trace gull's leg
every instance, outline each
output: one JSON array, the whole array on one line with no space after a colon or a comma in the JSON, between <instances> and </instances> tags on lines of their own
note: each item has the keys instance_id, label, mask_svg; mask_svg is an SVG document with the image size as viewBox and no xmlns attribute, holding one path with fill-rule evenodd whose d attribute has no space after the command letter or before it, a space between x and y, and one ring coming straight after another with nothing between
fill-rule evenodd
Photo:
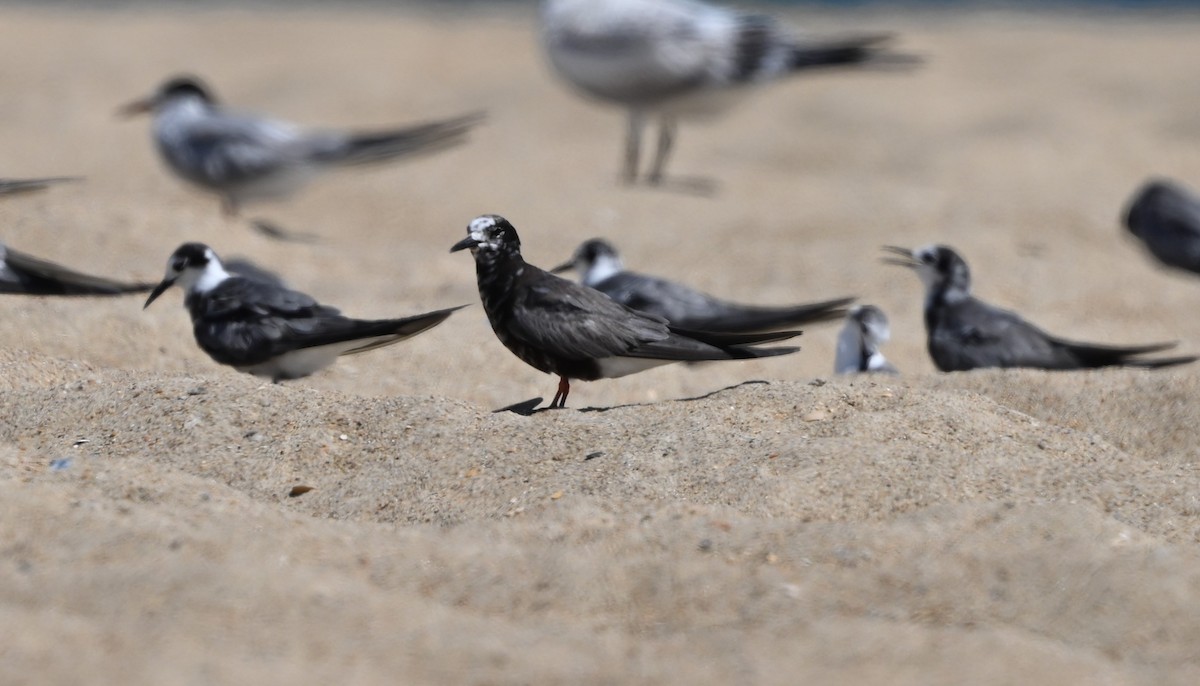
<instances>
[{"instance_id":1,"label":"gull's leg","mask_svg":"<svg viewBox=\"0 0 1200 686\"><path fill-rule=\"evenodd\" d=\"M561 375L557 391L549 407L552 409L565 407L565 402L569 393L569 382L567 378Z\"/></svg>"},{"instance_id":2,"label":"gull's leg","mask_svg":"<svg viewBox=\"0 0 1200 686\"><path fill-rule=\"evenodd\" d=\"M645 120L644 112L631 109L628 120L626 141L624 155L622 181L627 184L634 184L637 179L638 168L640 153L640 142Z\"/></svg>"},{"instance_id":3,"label":"gull's leg","mask_svg":"<svg viewBox=\"0 0 1200 686\"><path fill-rule=\"evenodd\" d=\"M660 128L656 155L648 177L649 184L659 185L664 179L664 171L673 143L676 133L677 121L672 117L664 115L660 121Z\"/></svg>"}]
</instances>

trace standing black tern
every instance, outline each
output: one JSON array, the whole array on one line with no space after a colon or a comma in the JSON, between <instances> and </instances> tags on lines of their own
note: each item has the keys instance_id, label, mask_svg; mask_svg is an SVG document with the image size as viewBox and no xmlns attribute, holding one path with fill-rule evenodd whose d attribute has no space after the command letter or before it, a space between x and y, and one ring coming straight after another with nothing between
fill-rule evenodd
<instances>
[{"instance_id":1,"label":"standing black tern","mask_svg":"<svg viewBox=\"0 0 1200 686\"><path fill-rule=\"evenodd\" d=\"M625 307L597 291L556 276L523 261L517 231L504 217L486 214L471 221L467 228L467 237L453 246L451 252L469 249L475 260L479 293L490 323L500 342L524 362L543 372L558 374L561 380L550 407L564 408L571 378L585 381L620 377L672 362L760 358L796 352L797 347L753 348L754 344L784 340L799 335L798 330L759 334L736 334L687 331L668 325L666 320Z\"/></svg>"},{"instance_id":2,"label":"standing black tern","mask_svg":"<svg viewBox=\"0 0 1200 686\"><path fill-rule=\"evenodd\" d=\"M45 177L47 178L25 179L0 179L0 195L6 195L26 192L40 190L54 184L78 181L82 179L79 177Z\"/></svg>"},{"instance_id":3,"label":"standing black tern","mask_svg":"<svg viewBox=\"0 0 1200 686\"><path fill-rule=\"evenodd\" d=\"M835 374L871 373L876 372L895 374L899 371L885 358L880 350L881 345L890 339L889 321L881 309L872 305L863 305L852 308L847 314L844 328L839 335L835 359Z\"/></svg>"},{"instance_id":4,"label":"standing black tern","mask_svg":"<svg viewBox=\"0 0 1200 686\"><path fill-rule=\"evenodd\" d=\"M63 266L16 251L0 244L0 293L10 294L87 296L118 295L150 291L155 286L151 283L124 282L81 273Z\"/></svg>"},{"instance_id":5,"label":"standing black tern","mask_svg":"<svg viewBox=\"0 0 1200 686\"><path fill-rule=\"evenodd\" d=\"M771 330L840 318L846 314L845 307L855 298L844 298L808 304L775 307L743 305L720 299L678 283L625 270L623 262L615 247L601 239L590 239L578 247L571 260L552 269L552 274L574 269L580 273L582 283L633 309L664 318L672 325L684 329L714 332L746 332Z\"/></svg>"},{"instance_id":6,"label":"standing black tern","mask_svg":"<svg viewBox=\"0 0 1200 686\"><path fill-rule=\"evenodd\" d=\"M152 96L126 105L120 112L130 116L148 111L154 113L153 136L160 154L172 171L195 186L219 195L225 214L236 214L240 205L254 200L287 197L325 168L381 161L437 150L462 142L469 130L483 119L479 113L416 125L392 131L358 134L333 131L305 131L288 122L230 111L222 107L204 84L196 78L184 76L168 80Z\"/></svg>"},{"instance_id":7,"label":"standing black tern","mask_svg":"<svg viewBox=\"0 0 1200 686\"><path fill-rule=\"evenodd\" d=\"M1166 266L1200 274L1200 197L1176 183L1166 180L1151 180L1142 186L1131 201L1125 213L1125 225L1131 234L1142 241L1150 253Z\"/></svg>"},{"instance_id":8,"label":"standing black tern","mask_svg":"<svg viewBox=\"0 0 1200 686\"><path fill-rule=\"evenodd\" d=\"M414 336L443 322L457 307L404 318L383 320L361 320L345 317L335 308L319 304L308 295L285 288L264 277L239 275L226 270L213 250L201 243L185 243L170 256L164 278L152 291L144 306L148 306L172 285L178 284L185 292L184 303L190 314L197 343L215 362L231 366L243 372L272 378L275 382L307 376L333 363L337 357L374 350Z\"/></svg>"},{"instance_id":9,"label":"standing black tern","mask_svg":"<svg viewBox=\"0 0 1200 686\"><path fill-rule=\"evenodd\" d=\"M873 34L821 39L795 36L769 16L745 13L695 0L544 0L541 7L542 42L549 61L560 76L587 95L629 109L622 179L629 184L637 181L642 132L648 117L658 117L660 127L656 155L645 181L651 184L661 184L679 118L711 118L735 103L740 86L770 81L801 71L875 61L905 61L879 51L889 35Z\"/></svg>"},{"instance_id":10,"label":"standing black tern","mask_svg":"<svg viewBox=\"0 0 1200 686\"><path fill-rule=\"evenodd\" d=\"M924 309L928 350L937 368L942 371L962 371L979 368L1002 368L1023 367L1056 370L1067 370L1113 366L1156 368L1188 363L1197 360L1195 356L1149 359L1135 357L1172 348L1177 343L1158 343L1139 346L1119 347L1070 341L1050 335L1029 323L1013 312L999 309L971 296L971 278L967 264L953 249L938 244L913 250L890 246L884 249L898 256L884 261L914 269L925 285L926 295Z\"/></svg>"}]
</instances>

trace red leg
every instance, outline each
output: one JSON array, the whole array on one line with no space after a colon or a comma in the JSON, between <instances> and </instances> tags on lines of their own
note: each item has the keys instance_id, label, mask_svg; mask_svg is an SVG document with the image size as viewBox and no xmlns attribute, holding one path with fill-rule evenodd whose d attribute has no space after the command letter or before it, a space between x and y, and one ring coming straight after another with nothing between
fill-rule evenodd
<instances>
[{"instance_id":1,"label":"red leg","mask_svg":"<svg viewBox=\"0 0 1200 686\"><path fill-rule=\"evenodd\" d=\"M565 408L565 402L569 393L569 382L567 378L561 376L556 394L549 407L552 408Z\"/></svg>"}]
</instances>

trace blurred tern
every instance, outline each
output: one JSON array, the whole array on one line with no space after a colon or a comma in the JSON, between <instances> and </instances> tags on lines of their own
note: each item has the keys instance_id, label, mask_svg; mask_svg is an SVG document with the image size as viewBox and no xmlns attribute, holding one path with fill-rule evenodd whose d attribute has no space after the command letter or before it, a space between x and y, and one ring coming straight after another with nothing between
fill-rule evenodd
<instances>
[{"instance_id":1,"label":"blurred tern","mask_svg":"<svg viewBox=\"0 0 1200 686\"><path fill-rule=\"evenodd\" d=\"M201 81L191 77L177 77L166 82L152 96L126 105L119 111L128 116L146 112L154 113L153 136L160 155L175 174L194 185L219 195L226 215L236 214L240 205L256 200L289 196L324 169L393 159L441 149L462 142L468 131L482 120L480 112L390 131L360 134L331 131L303 131L291 123L225 110Z\"/></svg>"},{"instance_id":2,"label":"blurred tern","mask_svg":"<svg viewBox=\"0 0 1200 686\"><path fill-rule=\"evenodd\" d=\"M657 116L660 126L657 151L646 180L651 184L661 184L679 119L712 117L735 103L739 87L775 80L797 72L871 62L911 65L912 58L882 53L879 46L891 37L884 34L865 34L821 39L794 35L769 16L745 13L695 0L544 0L541 7L542 42L550 63L561 77L589 96L627 108L629 112L622 179L628 184L637 181L642 131L648 118Z\"/></svg>"},{"instance_id":3,"label":"blurred tern","mask_svg":"<svg viewBox=\"0 0 1200 686\"><path fill-rule=\"evenodd\" d=\"M627 308L597 291L556 276L525 262L520 251L520 240L513 225L498 215L483 215L470 222L466 237L451 248L451 252L469 249L475 259L479 294L493 330L500 342L523 361L542 372L558 374L561 379L550 408L563 408L570 390L569 379L590 380L620 377L672 362L760 358L797 352L796 347L756 348L755 344L785 340L801 333L797 331L750 334L736 334L686 331L667 324L666 320Z\"/></svg>"},{"instance_id":4,"label":"blurred tern","mask_svg":"<svg viewBox=\"0 0 1200 686\"><path fill-rule=\"evenodd\" d=\"M948 246L932 245L913 250L890 246L884 248L899 258L885 258L886 262L914 269L926 287L924 311L928 350L937 368L942 371L962 371L979 368L1004 368L1023 367L1056 370L1067 370L1116 366L1156 368L1189 363L1197 360L1195 356L1148 359L1135 357L1172 348L1177 343L1160 343L1127 347L1119 347L1070 341L1047 334L1014 313L987 304L971 296L971 278L967 263Z\"/></svg>"},{"instance_id":5,"label":"blurred tern","mask_svg":"<svg viewBox=\"0 0 1200 686\"><path fill-rule=\"evenodd\" d=\"M845 307L855 298L845 298L808 304L774 307L743 305L720 299L678 283L625 270L624 265L615 247L603 239L590 239L578 247L571 260L552 269L552 274L574 269L580 273L582 283L633 309L664 318L674 326L689 330L732 333L770 330L841 318L846 314Z\"/></svg>"},{"instance_id":6,"label":"blurred tern","mask_svg":"<svg viewBox=\"0 0 1200 686\"><path fill-rule=\"evenodd\" d=\"M1142 186L1131 201L1125 213L1125 225L1130 233L1143 242L1148 251L1165 266L1200 274L1200 198L1180 185L1167 180L1152 180Z\"/></svg>"},{"instance_id":7,"label":"blurred tern","mask_svg":"<svg viewBox=\"0 0 1200 686\"><path fill-rule=\"evenodd\" d=\"M335 308L319 304L310 296L281 286L267 274L245 276L227 271L213 250L201 243L185 243L172 254L163 280L154 288L144 306L148 306L172 285L178 284L185 292L184 303L190 314L197 343L213 360L251 374L272 378L275 382L307 376L333 363L340 356L364 352L393 344L434 327L459 308L451 308L405 318L382 320L359 320L345 317Z\"/></svg>"},{"instance_id":8,"label":"blurred tern","mask_svg":"<svg viewBox=\"0 0 1200 686\"><path fill-rule=\"evenodd\" d=\"M81 273L54 263L19 252L0 244L0 293L32 295L98 296L118 295L150 291L154 286L150 283L124 282Z\"/></svg>"},{"instance_id":9,"label":"blurred tern","mask_svg":"<svg viewBox=\"0 0 1200 686\"><path fill-rule=\"evenodd\" d=\"M890 339L889 323L885 314L879 308L872 305L863 305L852 308L847 315L845 325L838 338L835 361L835 374L871 373L876 372L897 374L898 370L884 357L878 348Z\"/></svg>"}]
</instances>

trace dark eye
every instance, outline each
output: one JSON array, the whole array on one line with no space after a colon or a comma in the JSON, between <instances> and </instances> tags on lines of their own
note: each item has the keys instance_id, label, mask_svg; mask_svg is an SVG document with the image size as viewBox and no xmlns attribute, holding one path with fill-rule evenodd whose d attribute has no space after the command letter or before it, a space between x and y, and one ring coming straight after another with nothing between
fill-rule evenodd
<instances>
[{"instance_id":1,"label":"dark eye","mask_svg":"<svg viewBox=\"0 0 1200 686\"><path fill-rule=\"evenodd\" d=\"M171 268L175 271L183 271L186 266L186 260L181 258L174 261Z\"/></svg>"}]
</instances>

